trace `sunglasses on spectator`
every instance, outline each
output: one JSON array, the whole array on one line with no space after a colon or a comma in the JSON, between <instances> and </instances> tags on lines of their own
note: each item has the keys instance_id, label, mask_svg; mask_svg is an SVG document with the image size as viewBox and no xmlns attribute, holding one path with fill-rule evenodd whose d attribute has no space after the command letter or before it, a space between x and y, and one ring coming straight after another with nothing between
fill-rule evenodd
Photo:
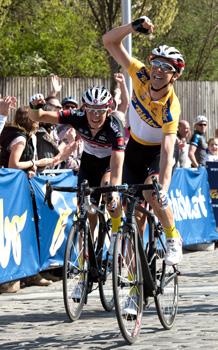
<instances>
[{"instance_id":1,"label":"sunglasses on spectator","mask_svg":"<svg viewBox=\"0 0 218 350\"><path fill-rule=\"evenodd\" d=\"M196 125L203 126L207 126L207 124L205 123L200 123Z\"/></svg>"},{"instance_id":2,"label":"sunglasses on spectator","mask_svg":"<svg viewBox=\"0 0 218 350\"><path fill-rule=\"evenodd\" d=\"M95 109L86 107L86 111L90 113L94 113L97 114L102 115L109 109L105 108L107 109Z\"/></svg>"},{"instance_id":3,"label":"sunglasses on spectator","mask_svg":"<svg viewBox=\"0 0 218 350\"><path fill-rule=\"evenodd\" d=\"M78 107L74 105L67 105L67 104L62 107L65 109L75 109Z\"/></svg>"},{"instance_id":4,"label":"sunglasses on spectator","mask_svg":"<svg viewBox=\"0 0 218 350\"><path fill-rule=\"evenodd\" d=\"M160 61L155 59L151 61L151 66L155 68L159 68L165 73L170 73L168 72L172 73L176 72L175 66L174 68L171 64L170 64L166 62Z\"/></svg>"}]
</instances>

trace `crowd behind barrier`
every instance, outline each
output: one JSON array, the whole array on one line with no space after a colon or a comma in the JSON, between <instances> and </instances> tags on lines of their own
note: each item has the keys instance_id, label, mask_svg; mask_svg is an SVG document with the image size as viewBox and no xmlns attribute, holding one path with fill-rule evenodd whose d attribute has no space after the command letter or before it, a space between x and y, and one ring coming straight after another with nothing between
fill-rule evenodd
<instances>
[{"instance_id":1,"label":"crowd behind barrier","mask_svg":"<svg viewBox=\"0 0 218 350\"><path fill-rule=\"evenodd\" d=\"M76 195L71 193L52 192L52 200L55 209L51 210L44 202L45 185L47 180L58 186L76 186L77 178L71 171L57 172L55 176L45 175L37 176L29 180L23 171L12 169L0 169L0 272L0 283L11 281L33 275L44 270L63 265L63 260L66 241L74 216L76 205ZM200 243L209 243L218 240L218 233L216 229L218 218L217 212L218 190L218 178L214 176L218 170L218 163L209 163L209 179L212 185L211 189L213 204L215 210L216 222L211 203L210 192L206 167L202 167L196 170L179 168L175 171L169 191L169 197L175 218L176 224L182 235L184 247ZM33 206L33 194L35 199L36 206Z\"/></svg>"}]
</instances>

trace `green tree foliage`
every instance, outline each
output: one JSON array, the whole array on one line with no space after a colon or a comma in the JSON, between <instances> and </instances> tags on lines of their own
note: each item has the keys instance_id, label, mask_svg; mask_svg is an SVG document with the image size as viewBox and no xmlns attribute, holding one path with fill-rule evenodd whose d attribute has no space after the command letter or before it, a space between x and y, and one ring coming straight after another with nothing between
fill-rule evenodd
<instances>
[{"instance_id":1,"label":"green tree foliage","mask_svg":"<svg viewBox=\"0 0 218 350\"><path fill-rule=\"evenodd\" d=\"M179 2L179 11L172 28L167 35L162 37L163 41L174 45L180 49L184 53L186 61L186 68L183 75L183 78L189 80L218 80L218 70L217 66L218 58L218 0L201 0L200 2L197 0L184 0Z\"/></svg>"},{"instance_id":2,"label":"green tree foliage","mask_svg":"<svg viewBox=\"0 0 218 350\"><path fill-rule=\"evenodd\" d=\"M22 0L24 1L15 0L11 6L8 16L5 20L0 33L0 45L1 73L2 76L22 75L47 75L52 72L62 76L100 76L108 74L108 67L105 61L104 52L100 49L102 46L98 39L98 34L95 29L90 27L83 17L77 15L70 6L67 1L52 0Z\"/></svg>"},{"instance_id":3,"label":"green tree foliage","mask_svg":"<svg viewBox=\"0 0 218 350\"><path fill-rule=\"evenodd\" d=\"M102 42L102 35L113 27L121 24L121 0L4 0L0 0L0 58L1 62L0 69L0 75L5 76L28 75L36 75L43 76L53 73L68 77L74 76L81 77L108 77L118 70L118 66L104 49ZM162 43L178 47L185 55L187 67L183 75L184 79L218 80L217 62L218 56L218 25L217 21L218 15L218 0L185 0L181 1L175 0L132 0L132 19L137 18L142 15L146 15L151 18L155 25L155 33L151 37L138 34L133 34L133 55L144 61L149 54L152 48Z\"/></svg>"},{"instance_id":4,"label":"green tree foliage","mask_svg":"<svg viewBox=\"0 0 218 350\"><path fill-rule=\"evenodd\" d=\"M158 36L168 31L171 27L177 13L177 0L160 0L146 1L132 0L132 18L135 19L145 14L151 18L152 18L155 26L157 22L156 35ZM111 29L116 25L121 25L122 21L121 16L121 0L86 0L90 8L92 17L97 25L97 29L100 35L99 41L103 35L107 31ZM150 42L151 37L140 35L133 42L133 53L139 57L145 57L145 46L148 52L150 51L151 41ZM111 57L105 52L105 58L108 62L110 68L112 85L113 86L113 74L118 71L118 66Z\"/></svg>"},{"instance_id":5,"label":"green tree foliage","mask_svg":"<svg viewBox=\"0 0 218 350\"><path fill-rule=\"evenodd\" d=\"M0 0L0 28L1 28L4 22L10 8L10 6L12 2L12 0Z\"/></svg>"}]
</instances>

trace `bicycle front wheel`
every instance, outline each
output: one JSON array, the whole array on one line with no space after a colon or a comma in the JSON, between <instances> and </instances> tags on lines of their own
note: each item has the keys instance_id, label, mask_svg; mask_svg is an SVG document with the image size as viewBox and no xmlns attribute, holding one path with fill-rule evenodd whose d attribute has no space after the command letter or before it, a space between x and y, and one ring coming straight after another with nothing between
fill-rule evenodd
<instances>
[{"instance_id":1,"label":"bicycle front wheel","mask_svg":"<svg viewBox=\"0 0 218 350\"><path fill-rule=\"evenodd\" d=\"M66 246L64 261L63 276L63 291L64 303L67 314L72 322L79 318L84 304L87 296L88 278L88 267L87 254L85 254L85 248L87 245L85 241L86 238L84 234L84 231L81 227L80 230L76 221L72 227L67 241Z\"/></svg>"},{"instance_id":2,"label":"bicycle front wheel","mask_svg":"<svg viewBox=\"0 0 218 350\"><path fill-rule=\"evenodd\" d=\"M99 292L102 305L106 311L110 312L113 309L114 305L113 287L112 276L112 255L109 255L108 250L110 245L111 231L111 220L109 219L103 223L105 224L100 226L99 232L99 236L103 236L102 245L100 251L100 265L101 263L100 269L101 275L99 285Z\"/></svg>"},{"instance_id":3,"label":"bicycle front wheel","mask_svg":"<svg viewBox=\"0 0 218 350\"><path fill-rule=\"evenodd\" d=\"M126 341L130 344L135 342L139 334L141 327L143 307L143 285L141 261L140 260L139 253L136 247L133 234L128 231L118 232L115 243L113 261L113 281L114 299L116 315L121 333Z\"/></svg>"},{"instance_id":4,"label":"bicycle front wheel","mask_svg":"<svg viewBox=\"0 0 218 350\"><path fill-rule=\"evenodd\" d=\"M156 281L157 285L157 293L155 297L155 304L159 319L162 325L166 329L170 329L173 325L176 317L178 306L178 275L175 266L167 266L164 261L158 260L157 263Z\"/></svg>"}]
</instances>

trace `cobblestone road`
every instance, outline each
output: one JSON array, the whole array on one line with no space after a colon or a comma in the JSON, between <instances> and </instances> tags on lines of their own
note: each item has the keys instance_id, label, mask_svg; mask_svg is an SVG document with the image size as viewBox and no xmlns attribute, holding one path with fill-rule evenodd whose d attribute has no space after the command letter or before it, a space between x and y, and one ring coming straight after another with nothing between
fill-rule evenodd
<instances>
[{"instance_id":1,"label":"cobblestone road","mask_svg":"<svg viewBox=\"0 0 218 350\"><path fill-rule=\"evenodd\" d=\"M31 287L25 288L15 294L0 294L0 350L18 349L20 350L31 349L111 349L156 350L165 349L170 350L177 349L208 349L213 350L218 348L218 249L211 251L201 251L184 254L184 258L180 267L181 273L180 279L179 308L178 314L174 328L169 331L163 330L155 311L154 304L144 313L142 330L138 341L132 346L126 345L120 334L114 312L108 314L103 310L97 293L91 294L79 321L73 323L69 322L65 312L62 296L62 282L56 282L48 287Z\"/></svg>"}]
</instances>

